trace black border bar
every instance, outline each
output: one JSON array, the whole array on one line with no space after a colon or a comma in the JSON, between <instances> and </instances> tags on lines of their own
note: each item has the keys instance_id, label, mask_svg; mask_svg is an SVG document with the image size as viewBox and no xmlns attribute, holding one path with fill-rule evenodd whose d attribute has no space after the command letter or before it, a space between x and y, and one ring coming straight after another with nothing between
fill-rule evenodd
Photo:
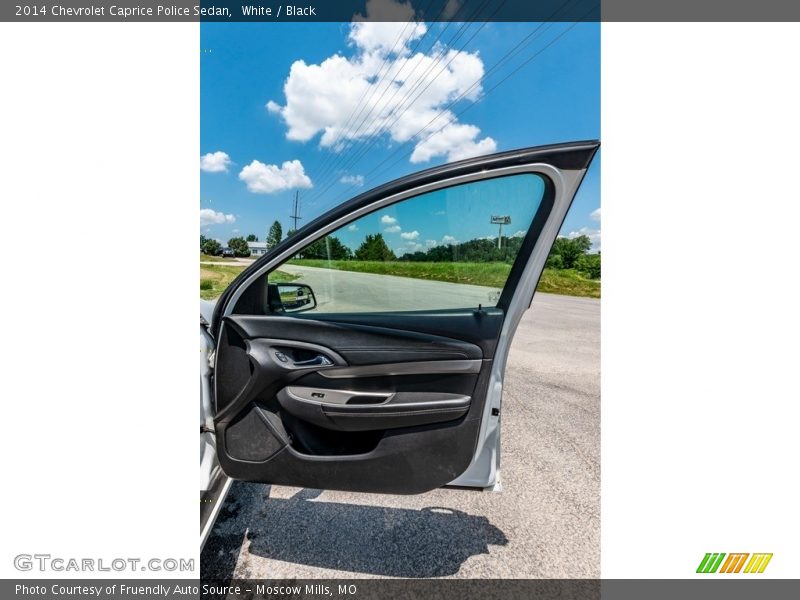
<instances>
[{"instance_id":1,"label":"black border bar","mask_svg":"<svg viewBox=\"0 0 800 600\"><path fill-rule=\"evenodd\" d=\"M800 597L800 580L763 579L759 576L728 576L710 575L686 580L513 579L294 579L272 580L122 579L7 579L0 581L0 595L3 599L24 598L31 600L197 600L259 600L263 599L334 600L416 600L426 598L468 600L642 600L716 600L781 600Z\"/></svg>"},{"instance_id":2,"label":"black border bar","mask_svg":"<svg viewBox=\"0 0 800 600\"><path fill-rule=\"evenodd\" d=\"M445 21L468 22L580 22L745 22L800 21L800 3L796 0L631 0L405 0L402 6L397 0L385 0L384 8L373 8L368 13L366 0L298 0L294 2L279 0L4 0L0 5L0 22L310 22L390 21L401 22L412 19L429 22Z\"/></svg>"}]
</instances>

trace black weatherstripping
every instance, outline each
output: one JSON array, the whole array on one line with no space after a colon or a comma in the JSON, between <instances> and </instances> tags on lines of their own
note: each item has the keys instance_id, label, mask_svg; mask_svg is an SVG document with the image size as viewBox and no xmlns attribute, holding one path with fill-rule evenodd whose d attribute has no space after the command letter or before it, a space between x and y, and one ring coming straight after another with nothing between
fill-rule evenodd
<instances>
[{"instance_id":1,"label":"black weatherstripping","mask_svg":"<svg viewBox=\"0 0 800 600\"><path fill-rule=\"evenodd\" d=\"M216 340L222 322L221 318L234 291L255 272L291 246L325 226L349 215L354 211L388 196L400 193L445 179L496 169L535 163L546 163L563 170L579 170L587 168L599 147L599 141L592 140L561 144L547 145L504 152L451 163L422 171L394 180L363 193L323 214L300 229L290 238L284 240L242 272L223 293L216 304L212 326L212 335Z\"/></svg>"}]
</instances>

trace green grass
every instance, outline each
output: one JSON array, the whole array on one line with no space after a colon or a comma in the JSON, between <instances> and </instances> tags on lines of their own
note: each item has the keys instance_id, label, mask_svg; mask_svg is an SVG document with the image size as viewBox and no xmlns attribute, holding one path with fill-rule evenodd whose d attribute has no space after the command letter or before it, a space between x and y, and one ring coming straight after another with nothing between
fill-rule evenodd
<instances>
[{"instance_id":1,"label":"green grass","mask_svg":"<svg viewBox=\"0 0 800 600\"><path fill-rule=\"evenodd\" d=\"M290 261L291 264L367 273L372 273L492 287L502 288L510 270L510 265L503 263L464 263L333 261L302 259ZM541 292L575 296L600 298L601 281L589 279L577 271L571 270L545 269L537 289ZM212 299L220 296L230 283L245 267L226 265L205 265L201 266L200 283L200 296L204 299ZM274 283L282 283L294 281L299 277L280 271L270 273L269 282ZM205 255L201 255L201 259L205 259Z\"/></svg>"},{"instance_id":2,"label":"green grass","mask_svg":"<svg viewBox=\"0 0 800 600\"><path fill-rule=\"evenodd\" d=\"M480 263L458 262L454 263L438 262L392 262L370 261L334 261L301 259L289 261L292 264L366 273L373 273L414 278L493 287L502 287L510 270L510 265L503 263Z\"/></svg>"},{"instance_id":3,"label":"green grass","mask_svg":"<svg viewBox=\"0 0 800 600\"><path fill-rule=\"evenodd\" d=\"M224 258L220 256L216 256L200 253L200 262L229 262L233 260L232 258Z\"/></svg>"},{"instance_id":4,"label":"green grass","mask_svg":"<svg viewBox=\"0 0 800 600\"><path fill-rule=\"evenodd\" d=\"M577 271L569 269L545 269L540 280L537 290L541 292L575 296L597 298L601 298L601 284L599 280L595 280L589 279Z\"/></svg>"},{"instance_id":5,"label":"green grass","mask_svg":"<svg viewBox=\"0 0 800 600\"><path fill-rule=\"evenodd\" d=\"M200 298L207 300L214 299L221 295L235 277L244 270L245 266L215 265L200 265ZM269 281L273 283L289 282L297 279L297 276L280 271L276 271L270 274Z\"/></svg>"},{"instance_id":6,"label":"green grass","mask_svg":"<svg viewBox=\"0 0 800 600\"><path fill-rule=\"evenodd\" d=\"M300 277L299 275L295 275L284 272L278 270L270 273L268 279L269 283L274 284L286 283L294 281Z\"/></svg>"},{"instance_id":7,"label":"green grass","mask_svg":"<svg viewBox=\"0 0 800 600\"><path fill-rule=\"evenodd\" d=\"M290 264L366 273L372 273L492 287L502 289L512 266L505 263L427 262L334 261L298 259L290 261ZM588 279L579 272L572 270L545 269L537 289L542 292L567 295L600 298L600 281Z\"/></svg>"}]
</instances>

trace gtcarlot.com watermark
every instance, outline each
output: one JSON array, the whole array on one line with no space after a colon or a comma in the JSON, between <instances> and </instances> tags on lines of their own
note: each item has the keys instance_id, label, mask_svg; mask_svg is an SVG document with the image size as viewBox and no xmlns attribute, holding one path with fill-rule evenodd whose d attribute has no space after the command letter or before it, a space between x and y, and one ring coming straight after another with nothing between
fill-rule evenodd
<instances>
[{"instance_id":1,"label":"gtcarlot.com watermark","mask_svg":"<svg viewBox=\"0 0 800 600\"><path fill-rule=\"evenodd\" d=\"M143 571L164 572L190 572L195 570L195 559L157 558L144 559L140 558L113 558L109 559L95 558L54 557L49 554L19 554L14 559L14 566L18 571L65 572L139 572Z\"/></svg>"}]
</instances>

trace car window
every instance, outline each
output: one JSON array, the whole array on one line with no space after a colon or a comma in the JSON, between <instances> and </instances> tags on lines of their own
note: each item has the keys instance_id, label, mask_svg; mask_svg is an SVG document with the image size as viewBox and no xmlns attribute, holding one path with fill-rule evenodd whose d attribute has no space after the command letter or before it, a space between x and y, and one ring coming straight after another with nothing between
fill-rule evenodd
<instances>
[{"instance_id":1,"label":"car window","mask_svg":"<svg viewBox=\"0 0 800 600\"><path fill-rule=\"evenodd\" d=\"M465 308L496 305L527 233L543 199L546 186L542 175L518 174L456 185L412 197L365 215L305 247L269 274L271 306L282 312L314 311L319 313L408 311Z\"/></svg>"}]
</instances>

